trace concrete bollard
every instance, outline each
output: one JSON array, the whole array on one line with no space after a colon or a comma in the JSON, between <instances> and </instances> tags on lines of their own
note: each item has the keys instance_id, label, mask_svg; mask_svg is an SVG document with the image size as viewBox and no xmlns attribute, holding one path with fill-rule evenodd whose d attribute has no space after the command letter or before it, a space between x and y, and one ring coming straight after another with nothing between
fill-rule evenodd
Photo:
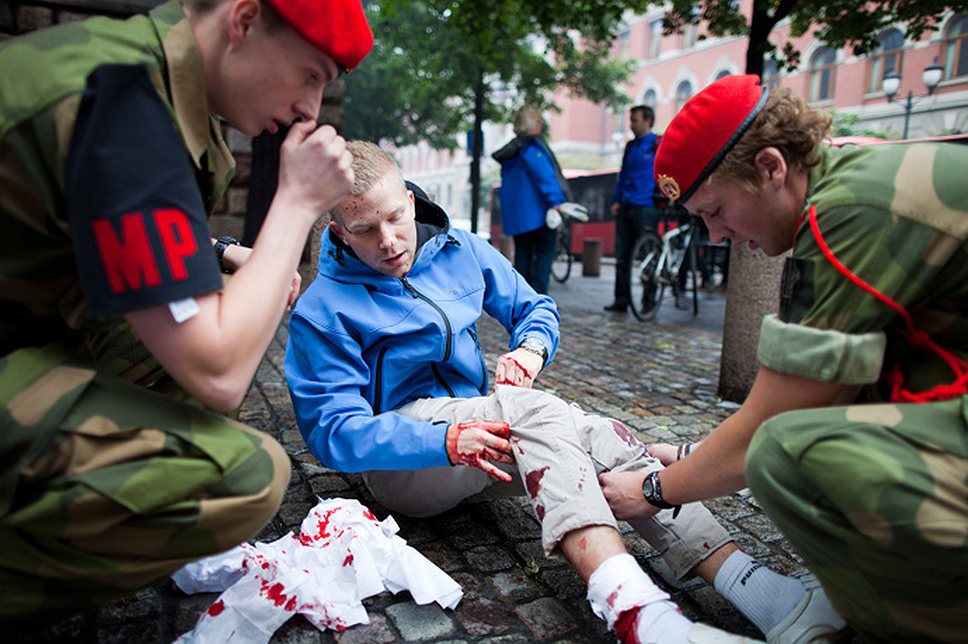
<instances>
[{"instance_id":1,"label":"concrete bollard","mask_svg":"<svg viewBox=\"0 0 968 644\"><path fill-rule=\"evenodd\" d=\"M583 243L582 268L582 275L586 277L596 277L600 276L602 253L602 239L598 238L584 238Z\"/></svg>"},{"instance_id":2,"label":"concrete bollard","mask_svg":"<svg viewBox=\"0 0 968 644\"><path fill-rule=\"evenodd\" d=\"M514 237L502 236L499 241L499 247L501 254L505 256L510 261L513 263L514 259Z\"/></svg>"}]
</instances>

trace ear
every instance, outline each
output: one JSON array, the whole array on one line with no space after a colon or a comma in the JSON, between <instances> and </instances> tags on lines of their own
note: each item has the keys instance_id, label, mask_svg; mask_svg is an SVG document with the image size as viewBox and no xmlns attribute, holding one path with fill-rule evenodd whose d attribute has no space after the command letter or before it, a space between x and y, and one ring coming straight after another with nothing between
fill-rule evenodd
<instances>
[{"instance_id":1,"label":"ear","mask_svg":"<svg viewBox=\"0 0 968 644\"><path fill-rule=\"evenodd\" d=\"M229 36L231 44L237 45L248 36L257 20L261 18L261 8L258 0L233 0L229 12Z\"/></svg>"},{"instance_id":2,"label":"ear","mask_svg":"<svg viewBox=\"0 0 968 644\"><path fill-rule=\"evenodd\" d=\"M781 188L785 184L789 167L785 158L780 150L775 147L769 146L760 150L754 158L754 162L764 184L777 189Z\"/></svg>"},{"instance_id":3,"label":"ear","mask_svg":"<svg viewBox=\"0 0 968 644\"><path fill-rule=\"evenodd\" d=\"M336 221L331 221L328 225L330 232L332 236L338 239L345 244L345 241L340 233L339 226Z\"/></svg>"}]
</instances>

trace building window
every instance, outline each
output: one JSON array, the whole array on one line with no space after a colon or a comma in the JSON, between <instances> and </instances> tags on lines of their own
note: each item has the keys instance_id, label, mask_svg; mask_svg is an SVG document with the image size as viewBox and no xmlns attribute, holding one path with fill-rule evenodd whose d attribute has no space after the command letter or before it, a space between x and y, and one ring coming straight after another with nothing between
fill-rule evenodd
<instances>
[{"instance_id":1,"label":"building window","mask_svg":"<svg viewBox=\"0 0 968 644\"><path fill-rule=\"evenodd\" d=\"M649 22L649 31L648 48L646 58L648 60L653 60L659 58L661 51L661 45L663 34L663 21L660 19Z\"/></svg>"},{"instance_id":2,"label":"building window","mask_svg":"<svg viewBox=\"0 0 968 644\"><path fill-rule=\"evenodd\" d=\"M902 74L904 35L897 29L891 28L882 32L879 37L879 42L871 57L871 70L869 91L874 93L882 90L884 76L894 73L898 75Z\"/></svg>"},{"instance_id":3,"label":"building window","mask_svg":"<svg viewBox=\"0 0 968 644\"><path fill-rule=\"evenodd\" d=\"M826 101L833 99L834 88L836 53L831 47L822 46L814 53L810 67L810 101Z\"/></svg>"},{"instance_id":4,"label":"building window","mask_svg":"<svg viewBox=\"0 0 968 644\"><path fill-rule=\"evenodd\" d=\"M644 93L642 103L651 107L655 108L657 104L658 100L657 92L653 89L649 89Z\"/></svg>"},{"instance_id":5,"label":"building window","mask_svg":"<svg viewBox=\"0 0 968 644\"><path fill-rule=\"evenodd\" d=\"M966 41L968 37L968 15L962 14L956 16L950 21L945 40L945 78L959 77L968 75L968 47Z\"/></svg>"},{"instance_id":6,"label":"building window","mask_svg":"<svg viewBox=\"0 0 968 644\"><path fill-rule=\"evenodd\" d=\"M627 29L619 33L617 41L617 54L618 60L624 61L629 59L631 55L630 48L630 31Z\"/></svg>"},{"instance_id":7,"label":"building window","mask_svg":"<svg viewBox=\"0 0 968 644\"><path fill-rule=\"evenodd\" d=\"M779 85L779 69L777 61L771 58L764 60L764 66L762 78L762 84L770 90L776 89Z\"/></svg>"},{"instance_id":8,"label":"building window","mask_svg":"<svg viewBox=\"0 0 968 644\"><path fill-rule=\"evenodd\" d=\"M698 20L700 13L699 5L694 5L691 10L692 21L682 27L681 38L681 49L690 49L695 47L697 40L698 24Z\"/></svg>"},{"instance_id":9,"label":"building window","mask_svg":"<svg viewBox=\"0 0 968 644\"><path fill-rule=\"evenodd\" d=\"M675 104L676 112L680 111L685 104L693 94L693 89L692 84L688 81L682 81L677 85L675 93Z\"/></svg>"},{"instance_id":10,"label":"building window","mask_svg":"<svg viewBox=\"0 0 968 644\"><path fill-rule=\"evenodd\" d=\"M731 75L731 73L728 69L724 69L724 70L719 71L716 75L714 80L719 80L726 77Z\"/></svg>"}]
</instances>

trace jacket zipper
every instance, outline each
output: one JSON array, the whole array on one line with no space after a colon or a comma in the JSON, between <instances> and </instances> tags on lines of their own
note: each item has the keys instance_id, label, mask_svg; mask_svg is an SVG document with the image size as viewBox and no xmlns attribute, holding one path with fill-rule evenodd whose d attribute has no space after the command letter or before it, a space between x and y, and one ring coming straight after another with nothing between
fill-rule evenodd
<instances>
[{"instance_id":1,"label":"jacket zipper","mask_svg":"<svg viewBox=\"0 0 968 644\"><path fill-rule=\"evenodd\" d=\"M374 408L373 412L374 416L379 414L381 412L382 390L382 373L384 360L388 347L384 346L379 350L376 366L374 398Z\"/></svg>"},{"instance_id":2,"label":"jacket zipper","mask_svg":"<svg viewBox=\"0 0 968 644\"><path fill-rule=\"evenodd\" d=\"M415 289L404 276L401 281L407 291L416 299L420 299L427 303L435 309L441 317L445 325L446 335L445 352L442 362L448 361L451 355L452 347L452 329L450 321L442 309L427 297Z\"/></svg>"},{"instance_id":3,"label":"jacket zipper","mask_svg":"<svg viewBox=\"0 0 968 644\"><path fill-rule=\"evenodd\" d=\"M481 370L483 376L481 385L479 386L479 390L482 396L486 395L487 392L488 376L486 365L480 346L479 339L475 329L471 327L467 329L469 334L473 339L479 358Z\"/></svg>"},{"instance_id":4,"label":"jacket zipper","mask_svg":"<svg viewBox=\"0 0 968 644\"><path fill-rule=\"evenodd\" d=\"M456 397L454 392L444 379L439 371L438 367L436 362L431 362L431 368L438 382L444 387L448 394L451 399Z\"/></svg>"}]
</instances>

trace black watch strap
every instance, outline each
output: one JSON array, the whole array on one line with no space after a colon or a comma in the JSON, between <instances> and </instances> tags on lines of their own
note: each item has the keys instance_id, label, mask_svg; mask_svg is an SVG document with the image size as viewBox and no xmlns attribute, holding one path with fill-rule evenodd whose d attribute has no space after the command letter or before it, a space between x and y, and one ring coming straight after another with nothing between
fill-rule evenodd
<instances>
[{"instance_id":1,"label":"black watch strap","mask_svg":"<svg viewBox=\"0 0 968 644\"><path fill-rule=\"evenodd\" d=\"M223 262L224 253L228 246L233 245L239 245L240 241L230 236L224 235L218 237L213 247L221 269L223 273L229 272L226 268Z\"/></svg>"},{"instance_id":2,"label":"black watch strap","mask_svg":"<svg viewBox=\"0 0 968 644\"><path fill-rule=\"evenodd\" d=\"M681 505L674 505L670 504L663 499L661 485L658 471L653 471L646 475L642 487L643 495L647 502L656 507L662 509L673 509L673 520L677 517L681 509Z\"/></svg>"}]
</instances>

